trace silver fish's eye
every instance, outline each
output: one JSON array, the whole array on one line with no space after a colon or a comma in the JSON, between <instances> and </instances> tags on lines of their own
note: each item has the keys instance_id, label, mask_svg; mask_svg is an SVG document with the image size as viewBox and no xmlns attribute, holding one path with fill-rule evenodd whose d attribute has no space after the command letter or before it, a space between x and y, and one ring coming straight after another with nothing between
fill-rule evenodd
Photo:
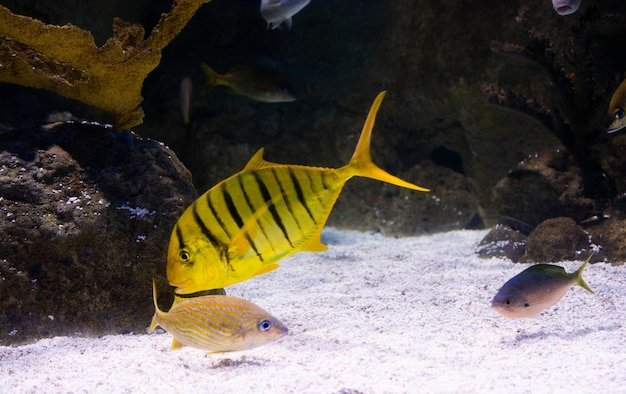
<instances>
[{"instance_id":1,"label":"silver fish's eye","mask_svg":"<svg viewBox=\"0 0 626 394\"><path fill-rule=\"evenodd\" d=\"M189 262L191 259L191 254L186 250L181 250L179 256L181 260L185 263Z\"/></svg>"},{"instance_id":2,"label":"silver fish's eye","mask_svg":"<svg viewBox=\"0 0 626 394\"><path fill-rule=\"evenodd\" d=\"M622 108L618 108L620 109L616 110L614 115L615 119L623 119L626 114L625 110Z\"/></svg>"},{"instance_id":3,"label":"silver fish's eye","mask_svg":"<svg viewBox=\"0 0 626 394\"><path fill-rule=\"evenodd\" d=\"M271 328L272 325L270 321L268 320L262 320L258 325L259 330L266 332L267 331Z\"/></svg>"}]
</instances>

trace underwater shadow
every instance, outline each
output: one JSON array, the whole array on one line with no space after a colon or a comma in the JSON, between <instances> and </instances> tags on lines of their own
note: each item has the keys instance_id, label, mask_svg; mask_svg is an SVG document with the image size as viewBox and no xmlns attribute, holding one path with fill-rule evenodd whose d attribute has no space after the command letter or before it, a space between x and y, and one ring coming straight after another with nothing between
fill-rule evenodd
<instances>
[{"instance_id":1,"label":"underwater shadow","mask_svg":"<svg viewBox=\"0 0 626 394\"><path fill-rule=\"evenodd\" d=\"M603 331L618 331L622 326L620 325L612 325L610 326L590 327L578 329L570 332L546 331L542 329L532 333L518 333L513 339L503 340L500 342L508 347L515 347L525 343L531 343L538 340L543 340L552 337L564 340L569 341L584 337L590 334Z\"/></svg>"}]
</instances>

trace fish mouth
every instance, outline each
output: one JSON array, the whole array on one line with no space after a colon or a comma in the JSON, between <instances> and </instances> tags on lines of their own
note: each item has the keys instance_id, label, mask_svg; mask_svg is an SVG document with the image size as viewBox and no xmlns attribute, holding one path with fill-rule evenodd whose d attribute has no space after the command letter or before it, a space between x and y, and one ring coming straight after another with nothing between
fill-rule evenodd
<instances>
[{"instance_id":1,"label":"fish mouth","mask_svg":"<svg viewBox=\"0 0 626 394\"><path fill-rule=\"evenodd\" d=\"M609 128L605 131L610 134L613 133L614 133L626 127L626 125L621 125L611 128Z\"/></svg>"},{"instance_id":2,"label":"fish mouth","mask_svg":"<svg viewBox=\"0 0 626 394\"><path fill-rule=\"evenodd\" d=\"M564 5L562 6L558 6L555 10L558 14L563 15L568 15L574 12L575 12L575 10L572 6L568 5Z\"/></svg>"}]
</instances>

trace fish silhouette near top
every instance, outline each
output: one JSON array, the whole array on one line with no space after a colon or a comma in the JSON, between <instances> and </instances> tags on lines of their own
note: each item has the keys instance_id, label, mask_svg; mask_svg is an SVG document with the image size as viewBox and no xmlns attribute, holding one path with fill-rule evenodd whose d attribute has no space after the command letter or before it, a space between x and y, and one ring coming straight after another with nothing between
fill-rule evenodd
<instances>
[{"instance_id":1,"label":"fish silhouette near top","mask_svg":"<svg viewBox=\"0 0 626 394\"><path fill-rule=\"evenodd\" d=\"M261 14L268 24L268 29L274 29L278 27L283 23L290 29L292 25L292 17L310 3L310 0L261 0L260 11Z\"/></svg>"},{"instance_id":2,"label":"fish silhouette near top","mask_svg":"<svg viewBox=\"0 0 626 394\"><path fill-rule=\"evenodd\" d=\"M619 86L612 97L610 101L609 108L609 115L612 121L607 131L609 133L613 133L618 131L625 127L626 127L626 78Z\"/></svg>"},{"instance_id":3,"label":"fish silhouette near top","mask_svg":"<svg viewBox=\"0 0 626 394\"><path fill-rule=\"evenodd\" d=\"M495 296L492 302L492 307L503 316L511 319L535 317L559 301L572 286L577 285L594 294L582 277L582 272L590 260L592 255L590 255L577 271L568 274L563 267L549 264L537 264L523 271L505 283Z\"/></svg>"},{"instance_id":4,"label":"fish silhouette near top","mask_svg":"<svg viewBox=\"0 0 626 394\"><path fill-rule=\"evenodd\" d=\"M564 16L569 15L575 13L578 9L580 5L582 0L552 0L552 5L554 10L560 15Z\"/></svg>"},{"instance_id":5,"label":"fish silhouette near top","mask_svg":"<svg viewBox=\"0 0 626 394\"><path fill-rule=\"evenodd\" d=\"M428 189L409 183L386 172L373 163L370 154L370 142L376 114L385 95L382 91L376 98L370 110L352 158L348 164L337 169L272 163L264 160L262 148L253 156L242 171L220 182L201 196L181 215L172 232L168 250L167 275L170 285L177 287L176 294L189 294L204 290L221 288L270 271L278 267L277 261L301 251L317 252L328 250L320 241L321 231L345 183L354 176L370 178L417 191L428 191Z\"/></svg>"},{"instance_id":6,"label":"fish silhouette near top","mask_svg":"<svg viewBox=\"0 0 626 394\"><path fill-rule=\"evenodd\" d=\"M204 93L218 85L222 85L227 87L231 93L242 95L261 102L269 102L273 103L294 101L296 99L292 88L286 80L274 70L263 66L239 65L231 67L226 74L219 74L203 62L201 66L206 78Z\"/></svg>"},{"instance_id":7,"label":"fish silhouette near top","mask_svg":"<svg viewBox=\"0 0 626 394\"><path fill-rule=\"evenodd\" d=\"M223 295L212 295L188 298L178 298L168 312L161 311L157 304L157 295L156 286L153 281L153 296L155 308L155 313L149 328L150 333L159 325L173 336L171 350L186 346L197 348L211 352L223 352L245 350L260 346L283 337L288 333L288 329L277 319L253 303L234 297Z\"/></svg>"}]
</instances>

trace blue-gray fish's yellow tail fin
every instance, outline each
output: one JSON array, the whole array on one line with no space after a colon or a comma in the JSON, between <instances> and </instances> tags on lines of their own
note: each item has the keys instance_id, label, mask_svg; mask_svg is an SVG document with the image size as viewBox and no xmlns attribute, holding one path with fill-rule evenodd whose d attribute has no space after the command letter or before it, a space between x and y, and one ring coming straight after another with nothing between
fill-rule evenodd
<instances>
[{"instance_id":1,"label":"blue-gray fish's yellow tail fin","mask_svg":"<svg viewBox=\"0 0 626 394\"><path fill-rule=\"evenodd\" d=\"M594 253L591 253L589 256L581 266L574 274L576 275L576 281L575 283L589 292L593 294L595 294L593 290L590 289L590 288L582 276L582 273L585 268L590 261Z\"/></svg>"},{"instance_id":2,"label":"blue-gray fish's yellow tail fin","mask_svg":"<svg viewBox=\"0 0 626 394\"><path fill-rule=\"evenodd\" d=\"M353 175L365 177L377 180L413 190L427 192L429 189L410 183L390 174L379 167L372 161L370 150L371 136L376 116L386 91L382 91L375 99L369 112L352 158L346 168L353 170Z\"/></svg>"}]
</instances>

